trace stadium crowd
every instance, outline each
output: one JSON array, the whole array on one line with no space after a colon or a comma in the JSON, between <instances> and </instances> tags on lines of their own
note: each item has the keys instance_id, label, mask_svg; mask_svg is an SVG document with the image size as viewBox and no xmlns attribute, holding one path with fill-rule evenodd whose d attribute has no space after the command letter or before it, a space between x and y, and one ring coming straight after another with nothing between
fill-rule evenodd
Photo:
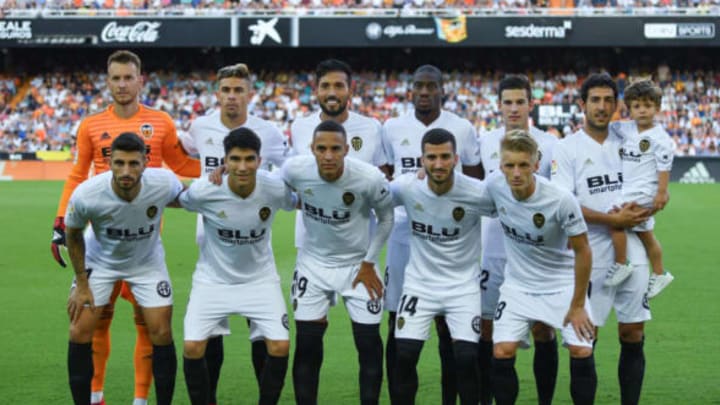
<instances>
[{"instance_id":1,"label":"stadium crowd","mask_svg":"<svg viewBox=\"0 0 720 405\"><path fill-rule=\"evenodd\" d=\"M17 78L0 76L0 152L31 152L43 150L60 150L72 148L74 129L81 118L104 108L110 100L105 84L105 75L101 73L56 73L33 77L28 94L11 109L10 102L20 84ZM718 156L720 137L720 73L711 71L673 71L666 64L661 66L653 73L664 91L662 115L658 117L675 142L677 156ZM184 75L155 71L147 75L145 90L142 95L142 103L169 112L180 131L186 130L193 119L215 108L216 101L213 91L214 73L204 72ZM318 108L313 92L314 76L309 72L280 72L273 74L260 73L255 79L256 89L249 108L252 114L273 121L284 133L289 135L289 126L295 118ZM504 73L454 72L447 75L445 86L445 108L469 119L481 134L498 126L500 118L495 90ZM392 71L388 73L361 72L356 75L355 94L351 101L353 110L382 121L413 109L408 96L411 73L407 71ZM583 77L571 71L561 73L538 71L527 72L532 81L534 102L541 104L576 104ZM578 109L566 125L548 130L559 137L572 133L583 123ZM616 76L621 90L628 84L629 77L638 76L638 71ZM618 113L618 118L626 117L624 106Z\"/></svg>"}]
</instances>

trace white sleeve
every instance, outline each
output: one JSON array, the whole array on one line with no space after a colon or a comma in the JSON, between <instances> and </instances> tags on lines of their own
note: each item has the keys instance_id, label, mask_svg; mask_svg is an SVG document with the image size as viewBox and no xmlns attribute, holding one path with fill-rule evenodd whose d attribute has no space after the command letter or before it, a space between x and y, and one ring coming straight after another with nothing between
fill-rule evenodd
<instances>
[{"instance_id":1,"label":"white sleeve","mask_svg":"<svg viewBox=\"0 0 720 405\"><path fill-rule=\"evenodd\" d=\"M467 127L464 133L462 141L463 146L461 151L459 151L461 160L463 166L476 166L481 162L480 149L480 145L474 127L467 121Z\"/></svg>"},{"instance_id":2,"label":"white sleeve","mask_svg":"<svg viewBox=\"0 0 720 405\"><path fill-rule=\"evenodd\" d=\"M390 137L387 131L387 125L383 125L381 131L381 137L383 150L387 161L387 165L394 166L394 156L392 144Z\"/></svg>"},{"instance_id":3,"label":"white sleeve","mask_svg":"<svg viewBox=\"0 0 720 405\"><path fill-rule=\"evenodd\" d=\"M293 192L291 188L287 184L283 183L283 194L282 203L280 206L280 208L286 211L294 211L297 205L298 201L297 194Z\"/></svg>"},{"instance_id":4,"label":"white sleeve","mask_svg":"<svg viewBox=\"0 0 720 405\"><path fill-rule=\"evenodd\" d=\"M476 203L479 209L480 215L488 217L498 217L497 210L491 188L494 183L490 181L497 175L503 175L499 172L495 172L488 177L486 181L479 181L475 182L478 186L478 196Z\"/></svg>"},{"instance_id":5,"label":"white sleeve","mask_svg":"<svg viewBox=\"0 0 720 405\"><path fill-rule=\"evenodd\" d=\"M190 126L189 130L187 132L183 131L178 131L178 136L183 147L186 152L190 155L199 155L199 152L197 148L195 137L196 128L193 121Z\"/></svg>"},{"instance_id":6,"label":"white sleeve","mask_svg":"<svg viewBox=\"0 0 720 405\"><path fill-rule=\"evenodd\" d=\"M370 195L371 206L374 210L377 220L377 224L376 229L367 251L364 261L377 264L379 261L379 256L391 233L394 221L394 216L393 201L389 185L380 172L378 177L371 186Z\"/></svg>"},{"instance_id":7,"label":"white sleeve","mask_svg":"<svg viewBox=\"0 0 720 405\"><path fill-rule=\"evenodd\" d=\"M576 198L569 194L563 194L561 197L559 210L557 211L558 221L568 237L576 236L587 232L587 226L584 219L580 205Z\"/></svg>"},{"instance_id":8,"label":"white sleeve","mask_svg":"<svg viewBox=\"0 0 720 405\"><path fill-rule=\"evenodd\" d=\"M675 148L674 147L674 143L671 137L662 129L662 137L658 137L658 138L654 152L655 159L657 163L657 171L671 171L674 155Z\"/></svg>"},{"instance_id":9,"label":"white sleeve","mask_svg":"<svg viewBox=\"0 0 720 405\"><path fill-rule=\"evenodd\" d=\"M168 198L166 203L171 203L176 200L185 187L180 181L174 173L167 171L166 175L168 176L169 186L170 184L170 189L168 194Z\"/></svg>"},{"instance_id":10,"label":"white sleeve","mask_svg":"<svg viewBox=\"0 0 720 405\"><path fill-rule=\"evenodd\" d=\"M552 182L560 186L573 194L576 194L575 185L574 161L566 149L569 147L568 143L561 141L555 146L553 153L553 157L551 165L551 178Z\"/></svg>"},{"instance_id":11,"label":"white sleeve","mask_svg":"<svg viewBox=\"0 0 720 405\"><path fill-rule=\"evenodd\" d=\"M404 203L403 197L403 193L407 186L407 175L402 175L395 178L390 184L390 191L392 199L393 206L402 206Z\"/></svg>"},{"instance_id":12,"label":"white sleeve","mask_svg":"<svg viewBox=\"0 0 720 405\"><path fill-rule=\"evenodd\" d=\"M183 191L180 195L178 199L181 206L187 210L195 212L200 212L202 201L201 197L203 185L207 180L198 180L192 183L189 188Z\"/></svg>"},{"instance_id":13,"label":"white sleeve","mask_svg":"<svg viewBox=\"0 0 720 405\"><path fill-rule=\"evenodd\" d=\"M269 162L278 167L282 166L287 158L288 152L286 141L280 130L273 125L268 124L268 137L262 146L262 153L269 161Z\"/></svg>"},{"instance_id":14,"label":"white sleeve","mask_svg":"<svg viewBox=\"0 0 720 405\"><path fill-rule=\"evenodd\" d=\"M292 170L290 167L295 159L291 158L286 160L280 169L280 177L288 186L294 190L295 188L292 176Z\"/></svg>"},{"instance_id":15,"label":"white sleeve","mask_svg":"<svg viewBox=\"0 0 720 405\"><path fill-rule=\"evenodd\" d=\"M78 187L73 192L68 203L64 219L66 227L84 229L89 220L86 208L83 203L82 192L83 188Z\"/></svg>"},{"instance_id":16,"label":"white sleeve","mask_svg":"<svg viewBox=\"0 0 720 405\"><path fill-rule=\"evenodd\" d=\"M388 159L386 155L384 146L382 142L382 133L383 133L381 125L377 121L373 120L373 122L375 125L375 131L374 135L379 141L374 151L372 160L374 165L378 167L388 164Z\"/></svg>"}]
</instances>

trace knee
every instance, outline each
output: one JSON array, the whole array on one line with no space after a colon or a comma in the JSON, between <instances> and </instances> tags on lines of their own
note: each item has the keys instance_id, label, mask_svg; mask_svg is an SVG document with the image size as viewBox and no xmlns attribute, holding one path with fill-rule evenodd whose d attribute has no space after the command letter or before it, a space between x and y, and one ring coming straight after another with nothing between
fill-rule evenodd
<instances>
[{"instance_id":1,"label":"knee","mask_svg":"<svg viewBox=\"0 0 720 405\"><path fill-rule=\"evenodd\" d=\"M644 323L635 323L633 324L620 324L618 329L619 337L622 342L635 343L643 341L644 337Z\"/></svg>"},{"instance_id":2,"label":"knee","mask_svg":"<svg viewBox=\"0 0 720 405\"><path fill-rule=\"evenodd\" d=\"M184 341L183 353L184 357L190 359L199 359L204 357L207 343L207 341Z\"/></svg>"},{"instance_id":3,"label":"knee","mask_svg":"<svg viewBox=\"0 0 720 405\"><path fill-rule=\"evenodd\" d=\"M75 343L81 344L88 343L92 342L93 334L93 328L89 328L85 325L83 325L79 322L71 323L69 330L69 338L70 342Z\"/></svg>"},{"instance_id":4,"label":"knee","mask_svg":"<svg viewBox=\"0 0 720 405\"><path fill-rule=\"evenodd\" d=\"M288 340L266 340L267 351L270 356L277 357L287 357L289 354L289 349L290 345Z\"/></svg>"},{"instance_id":5,"label":"knee","mask_svg":"<svg viewBox=\"0 0 720 405\"><path fill-rule=\"evenodd\" d=\"M514 342L504 342L502 343L498 343L494 344L493 351L493 356L498 359L505 359L514 358L516 354L518 344Z\"/></svg>"},{"instance_id":6,"label":"knee","mask_svg":"<svg viewBox=\"0 0 720 405\"><path fill-rule=\"evenodd\" d=\"M549 342L555 339L555 332L554 328L540 322L536 322L532 327L532 331L533 339L538 342Z\"/></svg>"},{"instance_id":7,"label":"knee","mask_svg":"<svg viewBox=\"0 0 720 405\"><path fill-rule=\"evenodd\" d=\"M571 358L577 359L581 359L590 357L593 353L593 349L591 347L579 346L570 345L568 347L569 353Z\"/></svg>"},{"instance_id":8,"label":"knee","mask_svg":"<svg viewBox=\"0 0 720 405\"><path fill-rule=\"evenodd\" d=\"M167 345L172 343L172 331L169 322L160 325L155 327L151 330L148 330L150 339L153 345Z\"/></svg>"}]
</instances>

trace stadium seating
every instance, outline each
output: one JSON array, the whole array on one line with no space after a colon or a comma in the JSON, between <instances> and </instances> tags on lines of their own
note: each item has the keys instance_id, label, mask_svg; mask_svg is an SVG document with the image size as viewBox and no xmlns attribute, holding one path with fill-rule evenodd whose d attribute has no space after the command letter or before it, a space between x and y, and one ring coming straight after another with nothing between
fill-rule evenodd
<instances>
[{"instance_id":1,"label":"stadium seating","mask_svg":"<svg viewBox=\"0 0 720 405\"><path fill-rule=\"evenodd\" d=\"M0 151L15 152L71 149L73 141L71 135L80 119L87 114L102 110L110 98L106 90L103 73L84 73L62 74L57 73L31 78L25 96L12 108L8 104L20 79L12 78L0 79L0 105L8 105L0 113ZM678 155L717 155L720 130L720 75L713 72L670 72L666 66L660 65L655 73L664 91L661 122L675 140ZM170 75L160 72L151 72L146 77L146 87L141 97L144 104L166 111L173 117L179 130L187 130L192 119L214 108L213 72L199 72L189 75ZM310 71L292 74L282 73L256 80L256 89L249 108L253 114L272 121L287 133L292 120L317 108L312 93L313 77ZM497 73L462 72L447 75L445 85L446 100L444 107L469 119L481 133L497 126L500 121L495 88L500 77ZM410 73L397 71L389 73L360 72L356 74L355 95L351 101L354 110L382 121L413 109L408 96ZM528 72L533 84L533 97L538 104L576 104L582 78L570 71L562 73ZM552 132L561 137L577 129L583 118L578 115L562 128L549 128ZM621 89L629 82L626 74L620 74L617 78Z\"/></svg>"}]
</instances>

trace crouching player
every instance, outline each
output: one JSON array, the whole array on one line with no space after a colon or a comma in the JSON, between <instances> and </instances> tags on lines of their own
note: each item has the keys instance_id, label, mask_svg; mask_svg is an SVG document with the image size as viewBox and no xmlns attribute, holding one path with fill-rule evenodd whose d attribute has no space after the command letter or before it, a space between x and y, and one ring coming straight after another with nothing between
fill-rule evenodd
<instances>
[{"instance_id":1,"label":"crouching player","mask_svg":"<svg viewBox=\"0 0 720 405\"><path fill-rule=\"evenodd\" d=\"M523 130L510 131L501 142L501 172L490 176L487 181L487 192L494 203L504 232L507 255L504 284L500 287L500 297L496 308L493 337L494 346L493 380L496 404L514 404L518 394L518 378L514 367L517 348L529 346L529 332L533 326L551 329L560 329L564 343L570 350L571 394L574 404L591 404L594 400L597 382L592 345L594 331L587 296L591 265L591 252L587 238L587 229L579 204L571 194L536 174L538 163L538 144Z\"/></svg>"},{"instance_id":2,"label":"crouching player","mask_svg":"<svg viewBox=\"0 0 720 405\"><path fill-rule=\"evenodd\" d=\"M72 194L65 217L68 250L75 273L74 287L68 302L68 312L71 320L68 356L69 383L75 404L91 404L91 380L93 376L92 336L105 306L109 304L110 296L117 281L127 281L141 308L152 343L152 367L158 405L172 403L177 365L171 327L172 301L172 289L164 258L164 251L159 236L161 218L164 207L175 200L184 187L172 172L164 169L146 168L146 145L136 133L122 133L111 143L110 170L81 183ZM83 236L88 221L92 225Z\"/></svg>"},{"instance_id":3,"label":"crouching player","mask_svg":"<svg viewBox=\"0 0 720 405\"><path fill-rule=\"evenodd\" d=\"M228 174L219 187L205 179L196 180L179 198L180 204L186 209L202 214L205 239L201 246L184 323L184 371L188 391L192 405L207 405L210 399L210 383L205 350L213 330L231 315L236 314L246 317L257 327L265 338L267 354L260 376L259 404L276 404L279 400L287 370L289 349L288 318L271 246L271 225L278 209L293 210L296 202L291 191L280 178L272 178L268 172L259 171L261 140L252 130L243 127L234 130L223 140Z\"/></svg>"}]
</instances>

